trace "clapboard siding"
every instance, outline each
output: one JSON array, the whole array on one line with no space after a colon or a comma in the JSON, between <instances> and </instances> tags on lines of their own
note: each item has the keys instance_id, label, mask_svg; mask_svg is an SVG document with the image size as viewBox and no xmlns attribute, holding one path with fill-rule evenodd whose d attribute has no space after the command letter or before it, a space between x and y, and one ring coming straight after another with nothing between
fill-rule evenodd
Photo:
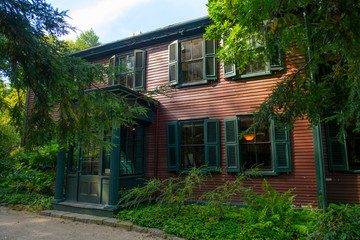
<instances>
[{"instance_id":1,"label":"clapboard siding","mask_svg":"<svg viewBox=\"0 0 360 240\"><path fill-rule=\"evenodd\" d=\"M293 69L303 62L303 56L296 55L287 59L285 70L268 76L229 81L222 78L222 66L218 63L218 79L204 85L177 88L168 93L171 98L160 95L155 97L158 101L159 121L149 127L147 139L147 177L157 176L163 178L176 175L167 171L166 123L182 119L207 117L220 120L221 138L221 166L225 170L224 119L240 114L250 113L255 111L254 107L262 103L279 81L292 72L297 71ZM266 177L270 184L280 192L284 192L291 188L297 188L294 192L297 196L294 201L298 206L310 203L317 205L316 181L312 133L307 120L298 120L295 124L295 128L291 136L292 173L282 173L277 176L270 176ZM167 85L168 81L168 42L145 49L147 53L146 84L147 90L153 90L162 85ZM232 180L236 175L224 173L226 175L214 174L214 181L208 182L202 191L210 190L227 180ZM263 177L258 177L247 183L247 186L253 186L260 191ZM157 159L154 158L155 154L154 146L156 126L158 126L158 150Z\"/></svg>"}]
</instances>

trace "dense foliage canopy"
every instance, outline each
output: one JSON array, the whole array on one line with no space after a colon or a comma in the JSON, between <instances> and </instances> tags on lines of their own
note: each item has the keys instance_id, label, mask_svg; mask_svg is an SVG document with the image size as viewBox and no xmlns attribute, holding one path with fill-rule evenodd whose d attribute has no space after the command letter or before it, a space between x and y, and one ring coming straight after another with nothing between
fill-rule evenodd
<instances>
[{"instance_id":1,"label":"dense foliage canopy","mask_svg":"<svg viewBox=\"0 0 360 240\"><path fill-rule=\"evenodd\" d=\"M26 114L26 144L36 144L46 142L49 136L57 137L65 147L74 140L75 134L86 144L91 139L101 141L103 132L111 130L114 120L117 125L133 123L132 117L136 114L144 114L146 109L137 104L130 106L124 98L104 91L85 91L91 86L98 82L104 81L104 77L113 75L107 73L111 70L107 66L91 64L82 59L69 55L69 44L57 39L74 29L66 21L67 16L66 11L59 11L43 0L0 0L0 70L9 81L12 88L25 91L32 91L35 95L35 100ZM16 124L23 126L20 116L24 115L21 107L11 109ZM53 118L54 114L60 117ZM2 97L0 101L5 101Z\"/></svg>"},{"instance_id":2,"label":"dense foliage canopy","mask_svg":"<svg viewBox=\"0 0 360 240\"><path fill-rule=\"evenodd\" d=\"M277 84L272 93L259 108L256 117L258 125L267 124L269 118L277 118L281 115L284 120L291 124L295 119L306 117L314 124L319 123L319 116L325 116L330 113L337 113L334 117L345 130L348 126L360 132L360 44L360 27L360 2L353 0L332 0L328 1L308 0L295 1L283 0L209 0L208 5L209 14L214 23L207 30L207 38L225 39L219 54L221 60L228 63L235 63L240 70L244 70L247 63L254 60L257 56L258 50L247 43L251 38L263 45L265 54L273 54L277 45L287 57L296 55L303 56L305 60L301 66L297 66L298 70L288 75ZM287 70L285 57L285 71Z\"/></svg>"}]
</instances>

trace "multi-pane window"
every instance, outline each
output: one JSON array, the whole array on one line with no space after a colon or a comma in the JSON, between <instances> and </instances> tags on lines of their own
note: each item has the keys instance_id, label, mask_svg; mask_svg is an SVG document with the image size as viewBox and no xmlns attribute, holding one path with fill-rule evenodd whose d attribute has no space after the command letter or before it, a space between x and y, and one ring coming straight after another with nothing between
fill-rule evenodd
<instances>
[{"instance_id":1,"label":"multi-pane window","mask_svg":"<svg viewBox=\"0 0 360 240\"><path fill-rule=\"evenodd\" d=\"M86 175L97 175L100 173L99 172L104 175L109 175L110 173L110 165L111 151L110 149L108 150L98 144L90 143L89 146L81 151L80 159L81 165L81 174ZM111 135L112 134L108 133L104 135L104 142L108 145L111 141ZM102 165L102 172L100 169L100 162ZM76 159L77 156L76 156L72 159Z\"/></svg>"},{"instance_id":2,"label":"multi-pane window","mask_svg":"<svg viewBox=\"0 0 360 240\"><path fill-rule=\"evenodd\" d=\"M110 167L111 153L111 149L107 149L103 148L102 155L102 174L105 175L109 175L110 173ZM108 133L106 133L104 137L104 141L107 143L111 143L111 136L110 132Z\"/></svg>"},{"instance_id":3,"label":"multi-pane window","mask_svg":"<svg viewBox=\"0 0 360 240\"><path fill-rule=\"evenodd\" d=\"M145 51L141 50L136 50L128 54L117 55L113 56L110 60L110 65L114 70L114 75L110 77L109 76L108 85L117 85L119 84L134 90L141 90L145 89L145 80L146 58Z\"/></svg>"},{"instance_id":4,"label":"multi-pane window","mask_svg":"<svg viewBox=\"0 0 360 240\"><path fill-rule=\"evenodd\" d=\"M220 150L219 127L219 121L215 119L198 119L196 120L188 120L173 122L167 124L167 135L168 157L168 170L171 171L188 170L195 167L205 167L210 170L220 167Z\"/></svg>"},{"instance_id":5,"label":"multi-pane window","mask_svg":"<svg viewBox=\"0 0 360 240\"><path fill-rule=\"evenodd\" d=\"M260 44L256 43L254 39L248 43L256 48L259 54L255 58L255 60L251 61L246 65L245 70L241 72L237 69L235 64L223 64L223 72L224 78L243 78L252 77L271 74L271 71L275 70L279 70L283 69L283 65L282 54L279 48L275 47L274 55L270 56L265 56L263 53L263 48Z\"/></svg>"},{"instance_id":6,"label":"multi-pane window","mask_svg":"<svg viewBox=\"0 0 360 240\"><path fill-rule=\"evenodd\" d=\"M327 146L329 166L329 171L356 171L360 170L360 133L353 131L353 128L346 128L347 135L339 135L339 127L335 119L325 123L326 135Z\"/></svg>"},{"instance_id":7,"label":"multi-pane window","mask_svg":"<svg viewBox=\"0 0 360 240\"><path fill-rule=\"evenodd\" d=\"M271 121L269 128L252 130L248 128L253 124L254 119L251 115L241 115L237 117L224 119L225 135L225 146L227 170L229 172L238 172L255 167L259 168L264 172L287 172L291 171L290 143L289 134L284 126L276 126L273 121Z\"/></svg>"},{"instance_id":8,"label":"multi-pane window","mask_svg":"<svg viewBox=\"0 0 360 240\"><path fill-rule=\"evenodd\" d=\"M119 59L119 64L117 69L116 70L118 71L118 75L117 79L121 85L125 86L132 89L134 88L134 55L132 54L128 54L130 55L120 56Z\"/></svg>"},{"instance_id":9,"label":"multi-pane window","mask_svg":"<svg viewBox=\"0 0 360 240\"><path fill-rule=\"evenodd\" d=\"M249 133L243 135L240 140L241 148L240 146L241 152L241 157L243 161L243 166L247 169L256 166L261 169L268 170L272 170L273 166L272 161L271 142L270 139L269 128L260 130L256 129ZM239 119L240 132L243 132L250 128L254 121L254 119L250 116L245 116Z\"/></svg>"},{"instance_id":10,"label":"multi-pane window","mask_svg":"<svg viewBox=\"0 0 360 240\"><path fill-rule=\"evenodd\" d=\"M99 171L100 151L100 147L94 144L90 144L86 149L82 151L81 159L81 174L84 175L98 175Z\"/></svg>"},{"instance_id":11,"label":"multi-pane window","mask_svg":"<svg viewBox=\"0 0 360 240\"><path fill-rule=\"evenodd\" d=\"M137 125L132 127L121 127L120 136L120 176L136 174L140 174L144 173L145 169L145 153L144 155L145 149L145 129L142 125Z\"/></svg>"},{"instance_id":12,"label":"multi-pane window","mask_svg":"<svg viewBox=\"0 0 360 240\"><path fill-rule=\"evenodd\" d=\"M170 44L168 49L169 51L169 85L187 86L188 85L206 83L210 80L213 80L217 78L217 69L215 53L216 53L216 43L214 40L208 41L201 36L192 38L181 40L177 40Z\"/></svg>"},{"instance_id":13,"label":"multi-pane window","mask_svg":"<svg viewBox=\"0 0 360 240\"><path fill-rule=\"evenodd\" d=\"M198 167L205 166L205 153L204 130L204 121L193 121L189 122L184 122L180 124L181 132L181 169L190 169L194 167Z\"/></svg>"},{"instance_id":14,"label":"multi-pane window","mask_svg":"<svg viewBox=\"0 0 360 240\"><path fill-rule=\"evenodd\" d=\"M203 39L201 38L181 42L181 65L182 83L188 83L200 80L204 79L203 78Z\"/></svg>"}]
</instances>

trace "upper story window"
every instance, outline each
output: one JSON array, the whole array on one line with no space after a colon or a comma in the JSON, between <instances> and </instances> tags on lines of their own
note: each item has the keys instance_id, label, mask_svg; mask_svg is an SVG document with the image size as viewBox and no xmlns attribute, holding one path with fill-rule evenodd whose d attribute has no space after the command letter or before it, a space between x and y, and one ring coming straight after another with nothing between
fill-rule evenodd
<instances>
[{"instance_id":1,"label":"upper story window","mask_svg":"<svg viewBox=\"0 0 360 240\"><path fill-rule=\"evenodd\" d=\"M257 129L251 132L244 134L250 127L254 120L253 115L241 115L237 117L224 119L225 135L225 140L226 162L228 172L239 172L253 167L257 167L265 173L290 172L291 170L290 144L289 133L285 127L277 127L272 120L269 128L259 130Z\"/></svg>"},{"instance_id":2,"label":"upper story window","mask_svg":"<svg viewBox=\"0 0 360 240\"><path fill-rule=\"evenodd\" d=\"M146 52L142 50L135 50L134 52L127 54L117 55L113 56L110 60L110 65L113 66L114 72L114 78L109 78L108 85L115 85L119 84L127 87L131 89L136 91L145 89L145 81L146 59Z\"/></svg>"},{"instance_id":3,"label":"upper story window","mask_svg":"<svg viewBox=\"0 0 360 240\"><path fill-rule=\"evenodd\" d=\"M216 53L216 40L205 40L203 36L199 36L190 39L178 40L175 41L169 45L169 85L186 86L190 85L207 83L209 80L213 80L217 78L217 69L215 53Z\"/></svg>"},{"instance_id":4,"label":"upper story window","mask_svg":"<svg viewBox=\"0 0 360 240\"><path fill-rule=\"evenodd\" d=\"M235 79L253 77L271 74L271 71L278 70L283 70L283 58L282 53L278 47L275 47L275 53L271 56L267 56L263 54L263 45L256 42L253 37L249 42L249 44L256 49L259 53L259 59L249 62L246 66L245 70L241 72L237 69L235 64L223 64L223 74L224 78L231 78ZM264 57L261 60L260 57Z\"/></svg>"},{"instance_id":5,"label":"upper story window","mask_svg":"<svg viewBox=\"0 0 360 240\"><path fill-rule=\"evenodd\" d=\"M196 119L194 120L184 120L173 122L167 124L167 136L168 158L168 170L170 171L189 170L195 167L205 167L208 169L215 169L220 167L220 159L219 120L215 119Z\"/></svg>"},{"instance_id":6,"label":"upper story window","mask_svg":"<svg viewBox=\"0 0 360 240\"><path fill-rule=\"evenodd\" d=\"M356 132L353 132L353 128L346 129L347 135L343 135L339 136L339 127L336 120L332 120L325 123L326 137L327 147L329 166L329 171L340 171L359 172L360 168L360 133Z\"/></svg>"}]
</instances>

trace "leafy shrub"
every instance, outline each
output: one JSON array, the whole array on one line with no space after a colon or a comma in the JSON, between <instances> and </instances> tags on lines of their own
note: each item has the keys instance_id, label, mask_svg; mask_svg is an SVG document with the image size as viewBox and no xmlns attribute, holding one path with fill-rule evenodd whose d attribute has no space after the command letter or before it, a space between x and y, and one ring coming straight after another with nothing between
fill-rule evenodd
<instances>
[{"instance_id":1,"label":"leafy shrub","mask_svg":"<svg viewBox=\"0 0 360 240\"><path fill-rule=\"evenodd\" d=\"M319 216L319 220L313 227L309 235L308 239L330 239L328 240L337 239L360 239L360 205L354 205L344 204L338 205L334 204L330 204L327 212L324 213Z\"/></svg>"},{"instance_id":2,"label":"leafy shrub","mask_svg":"<svg viewBox=\"0 0 360 240\"><path fill-rule=\"evenodd\" d=\"M118 218L126 219L143 226L161 228L170 233L189 239L305 239L315 220L316 214L312 211L294 209L292 202L294 198L291 190L281 194L274 190L264 179L262 195L254 192L252 188L243 187L243 181L249 179L245 176L239 176L233 181L229 181L210 192L206 192L199 198L194 197L194 189L200 187L210 176L201 174L201 171L192 170L185 178L180 177L162 180L150 180L144 187L133 190L121 200L134 200L139 207L139 199L156 200L158 204L143 206L133 209L119 211ZM238 208L231 205L232 199L241 197L249 208ZM193 204L184 204L195 199L209 201L200 206ZM152 197L146 197L146 193L151 193ZM141 197L136 198L136 194Z\"/></svg>"},{"instance_id":3,"label":"leafy shrub","mask_svg":"<svg viewBox=\"0 0 360 240\"><path fill-rule=\"evenodd\" d=\"M194 168L188 172L186 176L179 176L175 178L170 178L161 180L155 178L147 181L143 187L138 187L131 189L127 192L124 195L119 201L119 205L130 207L136 207L140 204L145 202L149 203L156 200L159 205L176 205L177 209L177 213L179 213L186 202L193 201L195 200L194 191L195 188L200 188L203 182L208 178L200 172L203 170Z\"/></svg>"},{"instance_id":4,"label":"leafy shrub","mask_svg":"<svg viewBox=\"0 0 360 240\"><path fill-rule=\"evenodd\" d=\"M10 158L12 160L15 162L21 163L25 163L25 164L30 166L33 168L54 168L56 164L57 157L58 151L58 144L54 141L52 141L47 144L43 146L39 146L32 149L28 149L24 147L18 149L14 152L12 154Z\"/></svg>"},{"instance_id":5,"label":"leafy shrub","mask_svg":"<svg viewBox=\"0 0 360 240\"><path fill-rule=\"evenodd\" d=\"M57 153L57 143L52 142L45 146L40 146L32 150L30 150L23 148L18 149L8 160L1 161L0 167L0 187L7 189L8 192L17 193L23 192L44 194L49 195L53 195L53 186L55 179L55 168Z\"/></svg>"},{"instance_id":6,"label":"leafy shrub","mask_svg":"<svg viewBox=\"0 0 360 240\"><path fill-rule=\"evenodd\" d=\"M310 228L315 220L315 213L308 210L293 209L293 200L295 196L291 194L295 189L291 189L286 192L281 194L271 187L265 179L264 179L262 187L264 193L258 194L252 191L247 191L244 202L248 207L246 213L246 223L243 227L242 236L246 239L304 239L308 234Z\"/></svg>"},{"instance_id":7,"label":"leafy shrub","mask_svg":"<svg viewBox=\"0 0 360 240\"><path fill-rule=\"evenodd\" d=\"M10 154L15 148L19 146L20 142L20 137L18 133L16 132L15 128L6 123L3 123L0 118L0 159L7 159L10 155Z\"/></svg>"}]
</instances>

